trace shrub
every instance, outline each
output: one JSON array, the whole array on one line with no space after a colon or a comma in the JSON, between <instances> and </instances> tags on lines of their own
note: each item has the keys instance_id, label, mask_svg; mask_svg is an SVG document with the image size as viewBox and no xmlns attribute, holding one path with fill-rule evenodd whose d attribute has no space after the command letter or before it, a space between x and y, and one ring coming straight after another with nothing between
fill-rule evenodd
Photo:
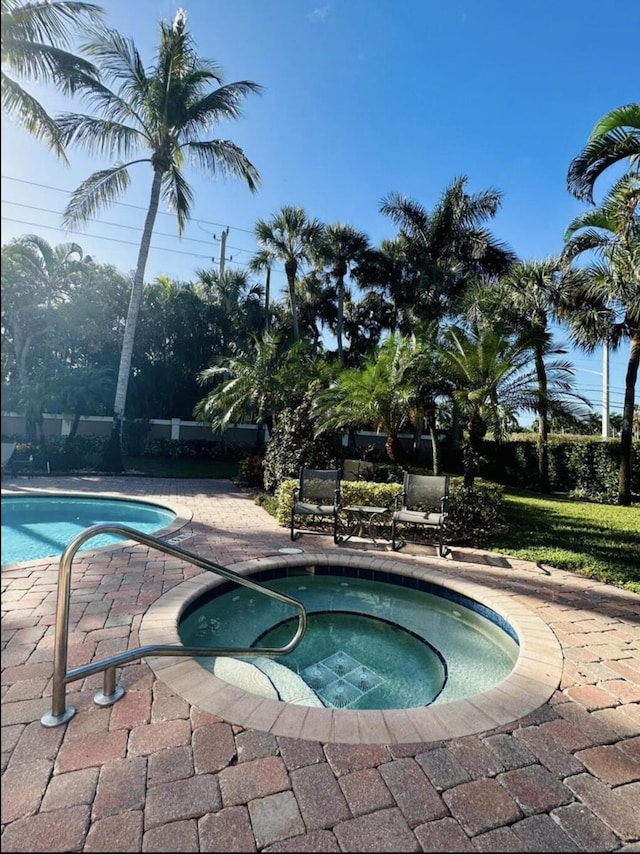
<instances>
[{"instance_id":1,"label":"shrub","mask_svg":"<svg viewBox=\"0 0 640 854\"><path fill-rule=\"evenodd\" d=\"M505 531L506 527L503 498L503 490L500 485L487 481L476 479L473 487L465 487L462 479L454 477L451 481L449 516L445 522L445 535L448 542L480 544L486 541L490 537Z\"/></svg>"},{"instance_id":2,"label":"shrub","mask_svg":"<svg viewBox=\"0 0 640 854\"><path fill-rule=\"evenodd\" d=\"M240 462L239 471L239 481L241 486L257 488L262 488L264 481L264 470L263 457L256 455L246 457Z\"/></svg>"},{"instance_id":3,"label":"shrub","mask_svg":"<svg viewBox=\"0 0 640 854\"><path fill-rule=\"evenodd\" d=\"M324 469L338 467L340 456L340 438L336 435L328 435L314 438L314 424L310 415L310 401L305 401L294 410L285 409L281 414L271 436L264 458L264 487L270 493L274 494L281 483L287 478L298 477L300 467Z\"/></svg>"},{"instance_id":4,"label":"shrub","mask_svg":"<svg viewBox=\"0 0 640 854\"><path fill-rule=\"evenodd\" d=\"M552 435L549 440L549 483L551 491L562 492L579 495L603 503L617 503L620 460L620 441L616 439L605 441L591 437L565 436ZM536 489L538 485L538 466L537 443L535 438L497 444L488 440L483 441L480 476L506 485L527 489ZM640 441L632 444L632 493L640 494Z\"/></svg>"},{"instance_id":5,"label":"shrub","mask_svg":"<svg viewBox=\"0 0 640 854\"><path fill-rule=\"evenodd\" d=\"M91 435L86 436L76 436L71 439L64 437L48 437L46 449L33 450L35 470L47 470L47 462L52 473L78 470L97 471L105 454L110 437Z\"/></svg>"}]
</instances>

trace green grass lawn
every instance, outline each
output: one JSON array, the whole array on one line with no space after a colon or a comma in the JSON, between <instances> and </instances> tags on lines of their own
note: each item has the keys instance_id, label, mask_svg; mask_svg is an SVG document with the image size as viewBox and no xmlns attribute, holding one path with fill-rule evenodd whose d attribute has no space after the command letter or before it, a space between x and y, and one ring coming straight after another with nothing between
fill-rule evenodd
<instances>
[{"instance_id":1,"label":"green grass lawn","mask_svg":"<svg viewBox=\"0 0 640 854\"><path fill-rule=\"evenodd\" d=\"M640 593L640 506L625 507L592 503L561 496L542 496L507 488L504 494L508 533L493 537L483 545L491 550L577 573Z\"/></svg>"}]
</instances>

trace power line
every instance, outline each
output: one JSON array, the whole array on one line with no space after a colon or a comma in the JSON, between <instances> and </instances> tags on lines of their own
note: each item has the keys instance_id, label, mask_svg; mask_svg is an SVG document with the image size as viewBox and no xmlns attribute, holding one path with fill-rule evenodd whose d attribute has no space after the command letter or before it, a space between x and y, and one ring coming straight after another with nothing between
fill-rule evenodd
<instances>
[{"instance_id":1,"label":"power line","mask_svg":"<svg viewBox=\"0 0 640 854\"><path fill-rule=\"evenodd\" d=\"M12 217L2 216L1 220L34 228L41 228L55 231L70 236L76 236L80 241L82 237L106 241L128 246L139 247L139 243L125 240L121 238L115 238L67 229L57 226L52 226L34 222L17 219ZM156 251L162 251L185 256L196 259L204 259L215 264L216 260L210 255L202 255L169 247L152 245L150 248ZM232 256L225 260L247 269L250 265L249 261L234 261ZM131 231L142 231L142 229L134 226L126 226L107 222L106 225L115 225L121 228L126 228ZM153 236L162 236L175 237L159 232ZM275 267L275 271L284 273L284 268ZM192 240L199 243L207 243L196 239L184 238L186 240ZM105 224L96 219L90 221L100 224ZM32 209L39 210L43 209L24 205ZM237 251L250 251L240 249ZM234 247L227 247L233 250Z\"/></svg>"},{"instance_id":2,"label":"power line","mask_svg":"<svg viewBox=\"0 0 640 854\"><path fill-rule=\"evenodd\" d=\"M43 189L51 190L69 195L72 191L66 190L62 188L56 187L9 176L1 175L2 180L9 180L25 184ZM116 201L113 204L146 212L146 208L128 203ZM221 228L226 227L226 224L197 219L193 222L201 222L207 225ZM254 235L253 230L247 229L237 226L230 226L235 230ZM162 211L158 211L159 215L174 217L173 213Z\"/></svg>"},{"instance_id":3,"label":"power line","mask_svg":"<svg viewBox=\"0 0 640 854\"><path fill-rule=\"evenodd\" d=\"M60 227L43 225L3 216L4 220L18 224L46 228L66 234L75 234L83 237L86 233ZM5 199L1 199L2 203L39 211L52 214L61 217L63 212L56 210ZM130 231L143 232L143 227L123 224L96 218L90 218L86 221L118 228L123 228ZM183 237L177 235L154 230L154 236L160 236L182 241L206 244L210 242L202 239ZM250 253L254 250L227 244L226 249L236 253ZM51 189L63 192L62 190L33 182L10 178L10 179L46 189ZM234 261L232 254L226 260L244 267L250 266L250 262ZM113 242L120 242L124 245L134 245L127 241L104 237L95 236L99 239L109 240ZM145 208L120 202L113 203L145 212ZM155 246L151 248L167 251L174 251L180 254L190 254L174 250ZM284 268L272 264L272 271L284 273ZM202 220L192 220L196 224L204 223L211 225L219 225ZM253 235L253 232L237 227L231 227L237 230ZM174 214L158 211L158 213L173 218ZM214 233L211 239L217 241L217 237ZM203 258L206 256L194 255L193 257ZM214 264L216 259L210 258Z\"/></svg>"}]
</instances>

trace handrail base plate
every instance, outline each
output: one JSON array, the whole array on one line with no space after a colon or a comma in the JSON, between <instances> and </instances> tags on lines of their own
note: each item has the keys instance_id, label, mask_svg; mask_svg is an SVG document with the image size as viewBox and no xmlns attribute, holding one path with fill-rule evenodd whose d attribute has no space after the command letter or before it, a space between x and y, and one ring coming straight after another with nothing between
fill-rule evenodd
<instances>
[{"instance_id":1,"label":"handrail base plate","mask_svg":"<svg viewBox=\"0 0 640 854\"><path fill-rule=\"evenodd\" d=\"M46 727L52 728L68 722L76 713L76 708L72 706L67 706L63 713L59 715L55 715L51 713L44 714L41 718L41 724Z\"/></svg>"}]
</instances>

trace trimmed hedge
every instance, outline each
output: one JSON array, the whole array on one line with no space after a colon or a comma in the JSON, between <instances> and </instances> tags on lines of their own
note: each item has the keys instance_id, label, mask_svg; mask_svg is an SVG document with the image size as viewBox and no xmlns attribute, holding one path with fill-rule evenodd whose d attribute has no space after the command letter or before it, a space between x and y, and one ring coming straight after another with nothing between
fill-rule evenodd
<instances>
[{"instance_id":1,"label":"trimmed hedge","mask_svg":"<svg viewBox=\"0 0 640 854\"><path fill-rule=\"evenodd\" d=\"M617 503L620 461L620 440L614 439L605 441L591 437L567 437L551 436L548 445L550 491L564 492L604 503ZM538 455L536 439L532 438L511 441L499 444L485 439L482 447L480 472L482 477L507 485L527 489L536 489L538 485ZM632 444L632 492L640 495L640 441Z\"/></svg>"}]
</instances>

